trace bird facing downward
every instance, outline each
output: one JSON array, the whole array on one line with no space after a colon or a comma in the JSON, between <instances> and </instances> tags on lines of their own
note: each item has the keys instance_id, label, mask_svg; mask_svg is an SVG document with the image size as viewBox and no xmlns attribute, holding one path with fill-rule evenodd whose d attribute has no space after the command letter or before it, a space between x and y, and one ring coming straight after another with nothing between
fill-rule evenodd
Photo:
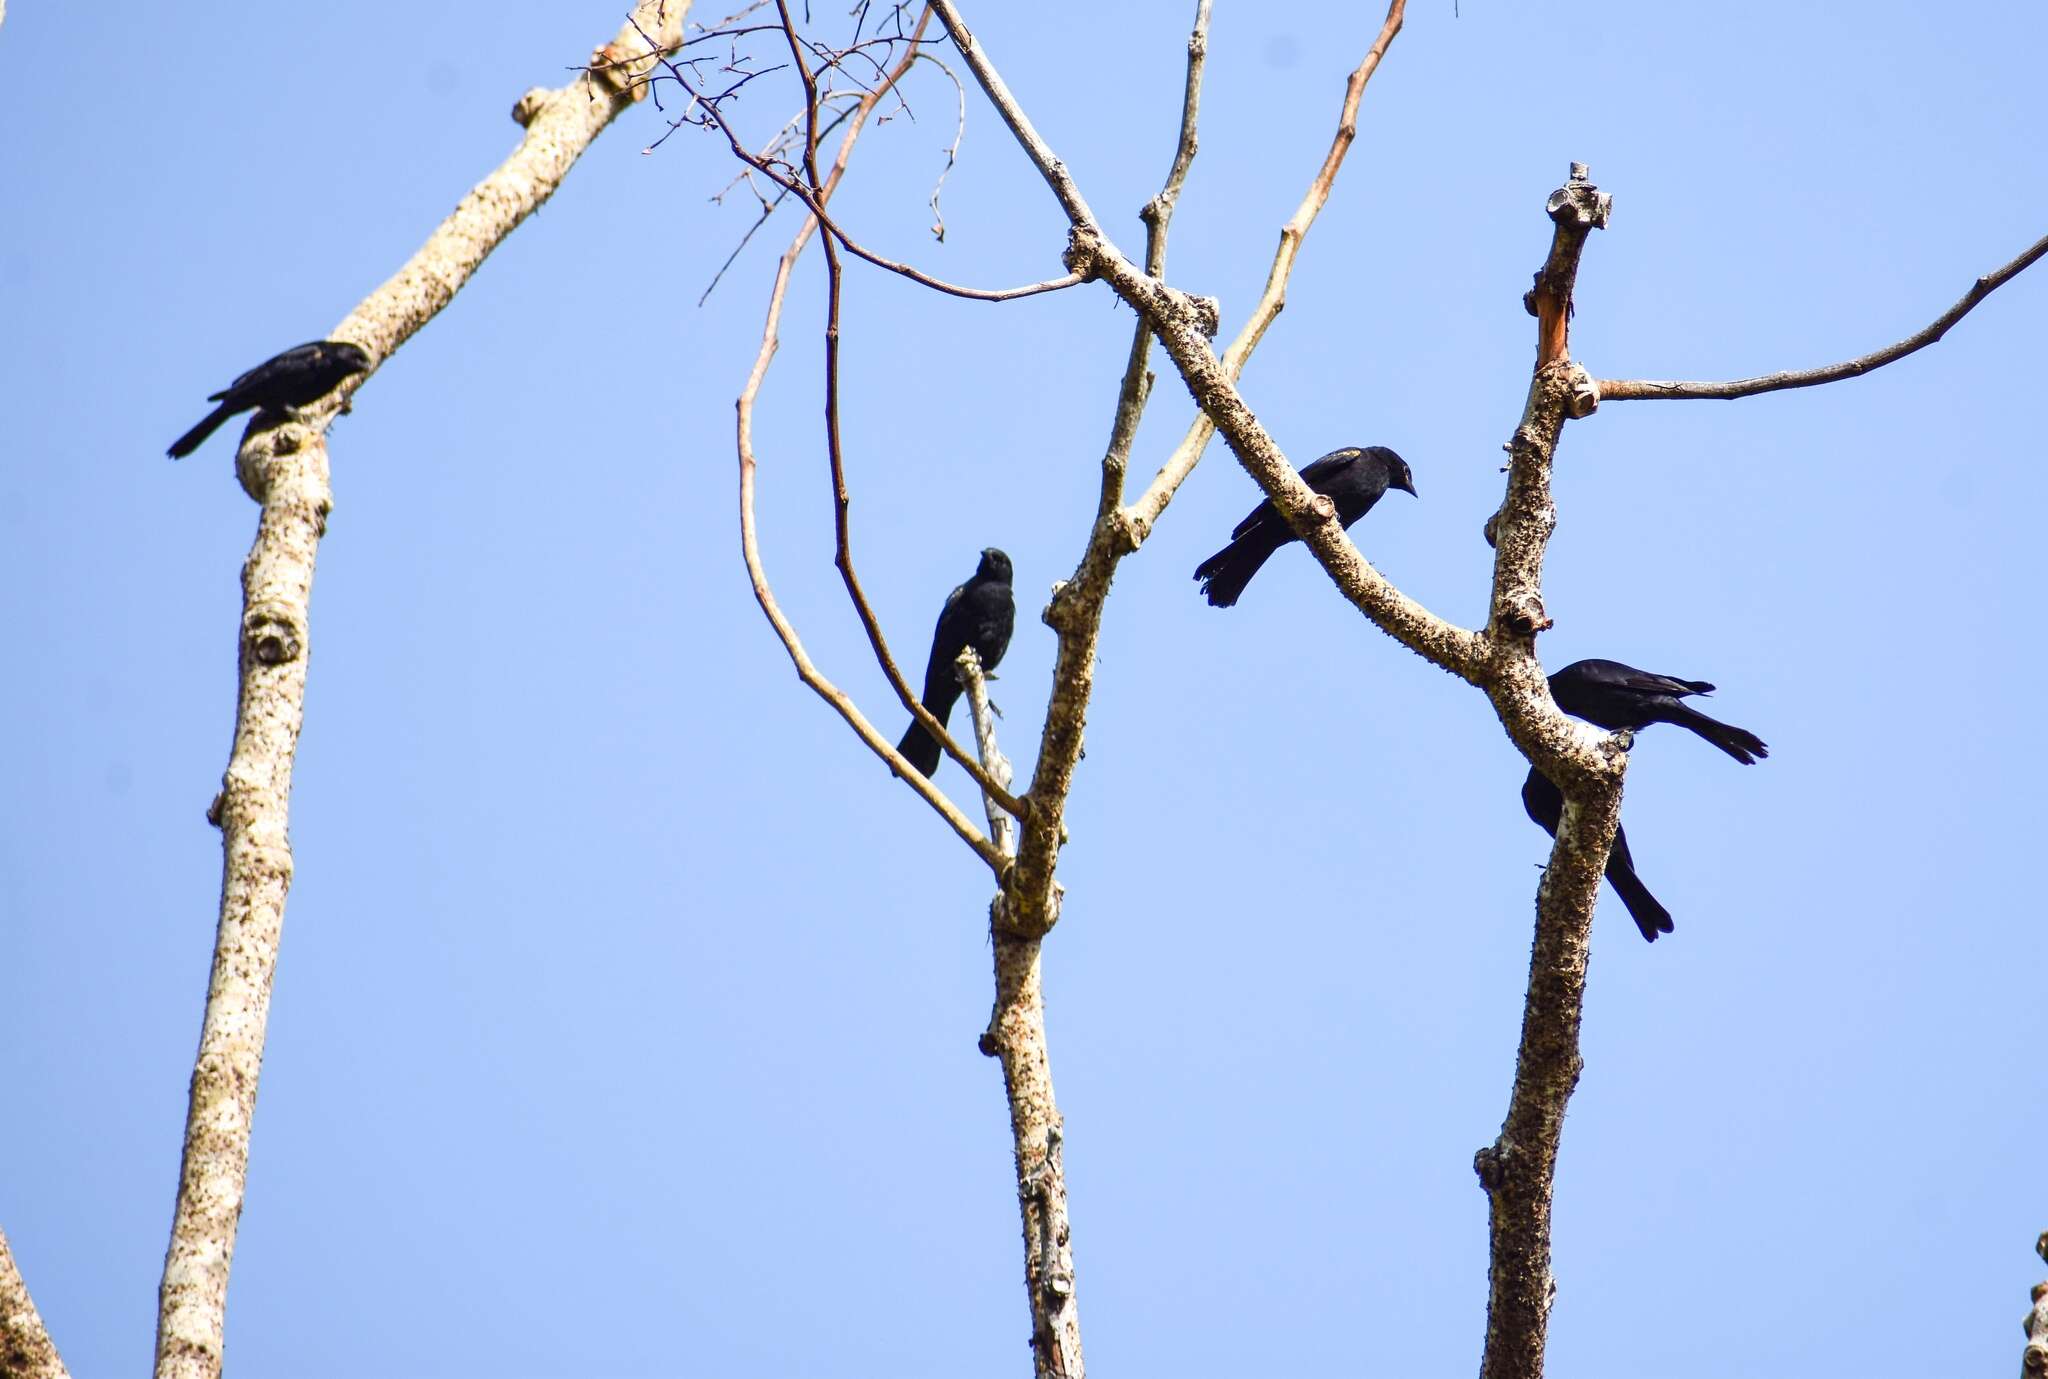
<instances>
[{"instance_id":1,"label":"bird facing downward","mask_svg":"<svg viewBox=\"0 0 2048 1379\"><path fill-rule=\"evenodd\" d=\"M1332 499L1341 524L1348 528L1367 513L1391 487L1415 496L1412 474L1406 462L1394 450L1381 446L1341 448L1317 459L1300 470L1300 477L1314 492ZM1194 574L1211 606L1232 607L1255 574L1276 551L1299 538L1270 499L1256 507L1233 530L1231 543L1198 565Z\"/></svg>"},{"instance_id":2,"label":"bird facing downward","mask_svg":"<svg viewBox=\"0 0 2048 1379\"><path fill-rule=\"evenodd\" d=\"M1587 659L1570 664L1548 677L1552 697L1562 711L1613 731L1642 729L1658 721L1685 727L1745 765L1768 756L1766 744L1752 732L1713 719L1682 702L1686 697L1712 692L1714 685L1647 672L1611 660ZM1674 930L1671 915L1637 876L1624 830L1618 824L1605 873L1647 941ZM1557 786L1532 765L1521 792L1526 814L1555 837L1563 809L1563 796Z\"/></svg>"},{"instance_id":3,"label":"bird facing downward","mask_svg":"<svg viewBox=\"0 0 2048 1379\"><path fill-rule=\"evenodd\" d=\"M985 671L992 671L1000 664L1009 644L1014 626L1014 603L1011 560L1002 550L991 547L983 550L974 576L950 593L937 620L920 703L943 725L963 691L954 666L963 649L973 646ZM914 719L898 745L898 750L922 775L929 777L938 769L941 753L940 743Z\"/></svg>"},{"instance_id":4,"label":"bird facing downward","mask_svg":"<svg viewBox=\"0 0 2048 1379\"><path fill-rule=\"evenodd\" d=\"M226 388L208 398L220 405L169 447L168 455L176 460L191 454L234 414L254 408L267 413L289 412L318 400L355 374L368 372L372 366L371 356L359 345L341 341L317 341L303 344L281 353L243 373Z\"/></svg>"}]
</instances>

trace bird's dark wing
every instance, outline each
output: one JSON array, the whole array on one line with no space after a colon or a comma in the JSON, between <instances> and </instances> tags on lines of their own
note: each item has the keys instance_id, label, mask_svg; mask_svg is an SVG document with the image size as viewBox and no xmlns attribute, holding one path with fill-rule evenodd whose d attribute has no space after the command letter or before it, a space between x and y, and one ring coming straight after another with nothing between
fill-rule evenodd
<instances>
[{"instance_id":1,"label":"bird's dark wing","mask_svg":"<svg viewBox=\"0 0 2048 1379\"><path fill-rule=\"evenodd\" d=\"M1303 467L1298 473L1314 492L1324 493L1339 476L1358 461L1361 451L1347 450L1323 456ZM1268 529L1290 539L1293 531L1276 507L1268 499L1252 510L1232 531L1232 541L1238 540L1257 530Z\"/></svg>"},{"instance_id":2,"label":"bird's dark wing","mask_svg":"<svg viewBox=\"0 0 2048 1379\"><path fill-rule=\"evenodd\" d=\"M1643 694L1683 696L1711 692L1715 687L1709 682L1690 681L1638 669L1618 662L1600 660L1583 662L1585 679L1589 682Z\"/></svg>"},{"instance_id":3,"label":"bird's dark wing","mask_svg":"<svg viewBox=\"0 0 2048 1379\"><path fill-rule=\"evenodd\" d=\"M234 395L240 395L283 374L293 372L312 362L321 350L322 342L308 342L280 353L245 371L234 379L227 389L214 395L211 400L219 400Z\"/></svg>"}]
</instances>

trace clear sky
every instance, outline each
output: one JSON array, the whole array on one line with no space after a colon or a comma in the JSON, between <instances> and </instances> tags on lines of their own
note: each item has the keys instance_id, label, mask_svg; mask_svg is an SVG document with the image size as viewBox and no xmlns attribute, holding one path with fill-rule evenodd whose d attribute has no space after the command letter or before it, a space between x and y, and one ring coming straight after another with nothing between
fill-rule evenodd
<instances>
[{"instance_id":1,"label":"clear sky","mask_svg":"<svg viewBox=\"0 0 2048 1379\"><path fill-rule=\"evenodd\" d=\"M229 1367L239 1375L1022 1375L1027 1321L1000 1074L974 1047L990 1003L986 871L799 683L748 595L736 538L732 413L787 222L765 231L702 310L695 300L748 221L720 142L689 131L644 157L661 115L632 111L337 424L292 823L297 857L229 1314ZM1564 436L1545 661L1606 656L1720 685L1708 707L1772 744L1751 769L1670 728L1641 740L1624 809L1640 868L1679 926L1651 949L1604 891L1557 1205L1553 1369L1588 1379L1791 1374L1962 1375L2010 1368L2048 1210L2042 1167L2039 606L2048 269L2034 269L1927 352L1864 381L1734 403L1615 403ZM145 1368L217 904L219 838L205 821L231 731L238 577L256 514L231 477L234 426L183 464L162 452L236 372L341 320L516 141L507 110L615 30L619 4L366 3L343 6L12 6L0 31L0 628L0 1057L0 1222L76 1375ZM1208 609L1188 575L1257 496L1219 445L1116 584L1046 970L1087 1354L1104 1376L1470 1374L1482 1343L1487 1205L1469 1166L1505 1111L1544 836L1520 812L1521 763L1484 702L1365 624L1298 547L1278 555L1235 610ZM1353 533L1391 579L1453 620L1483 617L1491 513L1534 342L1520 299L1549 239L1541 204L1577 158L1616 202L1581 274L1574 352L1599 376L1724 377L1846 358L1913 331L2048 228L2040 7L1418 3L1365 99L1358 143L1244 388L1296 464L1343 443L1391 444L1417 475ZM919 665L937 604L991 543L1014 556L1021 616L997 690L1011 755L1029 760L1055 644L1035 615L1080 554L1131 316L1098 287L1000 307L942 299L857 265L847 279L847 429L857 556L900 655ZM1381 13L1371 6L1218 4L1199 158L1174 228L1170 276L1242 320ZM1190 3L1075 10L967 3L983 42L1125 247L1169 162ZM960 281L1003 286L1057 274L1058 209L977 100L935 245L924 198L953 130L952 89L931 68L861 149L840 206L874 245ZM832 571L814 260L804 267L760 420L763 554L813 654L892 733L901 725ZM1133 463L1149 474L1190 416L1167 373ZM797 107L771 77L740 108L758 130Z\"/></svg>"}]
</instances>

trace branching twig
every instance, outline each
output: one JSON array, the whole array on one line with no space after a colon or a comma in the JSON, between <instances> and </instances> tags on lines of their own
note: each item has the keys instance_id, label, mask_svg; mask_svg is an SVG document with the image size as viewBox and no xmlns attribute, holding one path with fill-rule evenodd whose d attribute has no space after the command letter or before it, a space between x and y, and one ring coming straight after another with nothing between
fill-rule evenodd
<instances>
[{"instance_id":1,"label":"branching twig","mask_svg":"<svg viewBox=\"0 0 2048 1379\"><path fill-rule=\"evenodd\" d=\"M68 1379L68 1372L40 1317L12 1255L4 1232L0 1232L0 1375L8 1379Z\"/></svg>"},{"instance_id":2,"label":"branching twig","mask_svg":"<svg viewBox=\"0 0 2048 1379\"><path fill-rule=\"evenodd\" d=\"M953 829L1000 877L1009 861L944 793L911 766L859 711L850 698L816 668L774 596L759 554L753 499L757 464L752 441L752 423L757 397L778 344L780 316L793 267L820 222L815 213L807 217L779 261L756 360L736 404L742 550L755 597L804 681L844 718L860 738L940 814ZM842 177L855 142L880 97L880 93L862 99L841 142L831 171L823 177L816 202L828 203ZM899 63L898 79L909 63Z\"/></svg>"},{"instance_id":3,"label":"branching twig","mask_svg":"<svg viewBox=\"0 0 2048 1379\"><path fill-rule=\"evenodd\" d=\"M287 822L293 763L303 712L314 558L331 503L324 431L360 378L295 424L247 433L236 462L243 486L262 506L257 536L243 571L244 607L240 630L238 710L230 762L211 816L223 831L224 867L215 954L190 1099L176 1211L160 1291L156 1360L157 1379L211 1379L220 1372L227 1284L245 1190L249 1140L286 896L293 872ZM530 90L514 108L527 133L510 158L465 198L416 255L330 334L363 345L379 364L447 303L495 246L549 196L595 136L643 93L649 57L678 43L690 0L643 0L624 30L594 54L586 72L560 91Z\"/></svg>"},{"instance_id":4,"label":"branching twig","mask_svg":"<svg viewBox=\"0 0 2048 1379\"><path fill-rule=\"evenodd\" d=\"M1727 382L1696 382L1625 380L1602 380L1597 384L1601 401L1657 399L1733 399L1780 390L1809 387L1857 377L1894 362L1940 340L1946 332L1998 288L2048 253L2048 237L2043 237L2010 262L1978 279L1962 298L1926 328L1890 346L1842 363L1808 370L1782 372Z\"/></svg>"},{"instance_id":5,"label":"branching twig","mask_svg":"<svg viewBox=\"0 0 2048 1379\"><path fill-rule=\"evenodd\" d=\"M803 201L831 238L849 252L871 264L948 295L988 302L1002 302L1060 290L1080 284L1082 277L1072 272L1057 278L1011 288L985 289L962 286L934 277L910 265L887 258L860 245L824 211L824 202L799 180L778 169L771 160L757 156L743 144L718 107L717 98L705 98L675 63L668 64L670 74L700 106L725 136L733 155Z\"/></svg>"}]
</instances>

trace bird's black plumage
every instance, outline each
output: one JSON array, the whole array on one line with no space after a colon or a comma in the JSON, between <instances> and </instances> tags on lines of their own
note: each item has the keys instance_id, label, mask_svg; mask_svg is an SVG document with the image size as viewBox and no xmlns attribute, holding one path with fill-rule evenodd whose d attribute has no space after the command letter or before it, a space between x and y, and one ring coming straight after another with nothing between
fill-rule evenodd
<instances>
[{"instance_id":1,"label":"bird's black plumage","mask_svg":"<svg viewBox=\"0 0 2048 1379\"><path fill-rule=\"evenodd\" d=\"M1683 680L1640 670L1611 660L1589 659L1572 663L1549 677L1552 698L1564 712L1611 730L1637 730L1656 722L1668 722L1688 729L1744 764L1769 756L1766 744L1754 734L1712 718L1682 702L1686 696L1711 693L1713 683Z\"/></svg>"},{"instance_id":2,"label":"bird's black plumage","mask_svg":"<svg viewBox=\"0 0 2048 1379\"><path fill-rule=\"evenodd\" d=\"M1671 933L1674 927L1670 913L1649 891L1636 874L1624 830L1618 825L1604 872L1646 940L1654 942L1660 933ZM1522 789L1522 799L1528 816L1554 837L1561 819L1563 799L1560 789L1532 766Z\"/></svg>"},{"instance_id":3,"label":"bird's black plumage","mask_svg":"<svg viewBox=\"0 0 2048 1379\"><path fill-rule=\"evenodd\" d=\"M1326 454L1301 469L1300 476L1314 492L1332 499L1340 522L1347 528L1368 512L1391 487L1415 495L1412 474L1406 462L1387 446L1347 447ZM1197 566L1194 574L1211 606L1232 607L1259 568L1284 545L1299 538L1270 500L1257 506L1232 530L1232 542Z\"/></svg>"},{"instance_id":4,"label":"bird's black plumage","mask_svg":"<svg viewBox=\"0 0 2048 1379\"><path fill-rule=\"evenodd\" d=\"M1011 560L1001 549L985 548L973 577L950 593L938 618L920 702L941 724L945 724L962 691L954 666L957 658L968 645L976 650L984 671L993 671L1002 660L1011 638L1015 618ZM939 765L941 749L937 740L914 720L898 744L898 750L922 775L931 776Z\"/></svg>"},{"instance_id":5,"label":"bird's black plumage","mask_svg":"<svg viewBox=\"0 0 2048 1379\"><path fill-rule=\"evenodd\" d=\"M364 348L350 342L319 341L303 344L281 353L240 375L225 389L208 398L220 405L169 447L168 454L176 460L192 453L232 416L253 408L268 412L285 412L314 402L353 375L369 371L373 363Z\"/></svg>"},{"instance_id":6,"label":"bird's black plumage","mask_svg":"<svg viewBox=\"0 0 2048 1379\"><path fill-rule=\"evenodd\" d=\"M1597 658L1574 662L1548 677L1552 697L1562 711L1612 731L1639 730L1659 721L1685 727L1745 765L1768 756L1766 744L1753 733L1713 719L1683 703L1686 696L1710 693L1715 687L1709 682L1684 680L1641 670L1621 663ZM1647 941L1674 929L1669 911L1652 896L1635 872L1624 829L1618 825L1605 873ZM1555 837L1564 802L1559 788L1532 765L1521 793L1528 816Z\"/></svg>"}]
</instances>

